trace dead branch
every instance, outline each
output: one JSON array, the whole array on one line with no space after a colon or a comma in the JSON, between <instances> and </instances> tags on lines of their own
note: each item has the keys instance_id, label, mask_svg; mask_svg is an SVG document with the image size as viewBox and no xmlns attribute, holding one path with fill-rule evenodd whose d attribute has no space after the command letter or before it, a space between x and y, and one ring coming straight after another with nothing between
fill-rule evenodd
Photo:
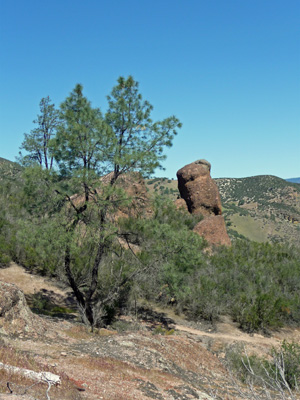
<instances>
[{"instance_id":1,"label":"dead branch","mask_svg":"<svg viewBox=\"0 0 300 400\"><path fill-rule=\"evenodd\" d=\"M61 380L59 376L49 372L40 372L38 373L34 371L27 369L11 366L0 362L0 369L3 369L8 372L18 374L33 380L44 383L47 383L51 385L57 385L61 384Z\"/></svg>"}]
</instances>

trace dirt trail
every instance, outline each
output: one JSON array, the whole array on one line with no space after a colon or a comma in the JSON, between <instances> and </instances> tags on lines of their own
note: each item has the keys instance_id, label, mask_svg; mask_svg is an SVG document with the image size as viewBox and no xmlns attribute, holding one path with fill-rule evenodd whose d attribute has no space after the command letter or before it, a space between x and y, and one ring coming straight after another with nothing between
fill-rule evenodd
<instances>
[{"instance_id":1,"label":"dirt trail","mask_svg":"<svg viewBox=\"0 0 300 400\"><path fill-rule=\"evenodd\" d=\"M239 344L246 347L249 351L260 355L269 353L270 349L274 347L279 347L284 339L291 342L300 343L300 328L293 328L285 327L277 330L271 331L269 337L258 333L249 334L240 330L237 323L233 322L229 316L222 316L219 322L215 323L214 327L208 328L204 322L202 329L197 323L195 326L190 326L190 324L182 318L178 317L173 311L164 309L165 316L175 321L174 330L198 337L205 347L218 353L223 350L226 346L234 344ZM156 307L156 312L163 312L160 308Z\"/></svg>"},{"instance_id":2,"label":"dirt trail","mask_svg":"<svg viewBox=\"0 0 300 400\"><path fill-rule=\"evenodd\" d=\"M272 336L268 337L258 334L248 334L239 330L236 324L232 322L229 317L223 317L221 321L217 323L213 332L206 329L200 329L188 326L185 321L180 319L172 312L168 312L168 310L164 310L166 316L175 321L175 328L177 331L197 336L202 340L204 345L209 344L210 348L214 342L216 350L226 344L240 343L249 345L252 348L257 348L258 352L267 352L270 348L279 346L283 339L292 340L300 343L300 328L285 328L272 332ZM40 291L46 291L56 297L57 303L63 303L66 298L71 294L60 288L51 279L31 274L22 267L12 262L9 268L0 269L0 280L17 285L28 296Z\"/></svg>"},{"instance_id":3,"label":"dirt trail","mask_svg":"<svg viewBox=\"0 0 300 400\"><path fill-rule=\"evenodd\" d=\"M262 351L261 347L263 347L266 351L270 348L279 346L281 342L281 338L271 337L265 337L261 335L257 334L250 335L242 332L236 328L231 324L222 324L220 323L217 328L217 332L208 332L180 325L175 325L176 330L201 337L204 340L211 340L219 342L219 347L221 347L221 343L227 344L227 345L235 343L248 344L256 346L254 347L259 347L260 354ZM228 333L221 332L226 325Z\"/></svg>"},{"instance_id":4,"label":"dirt trail","mask_svg":"<svg viewBox=\"0 0 300 400\"><path fill-rule=\"evenodd\" d=\"M20 288L24 293L28 301L38 294L40 294L50 302L59 306L71 308L75 310L76 308L76 303L73 294L69 291L60 286L53 280L47 277L44 277L32 274L28 271L15 263L11 263L9 267L7 268L0 269L0 281L14 284Z\"/></svg>"},{"instance_id":5,"label":"dirt trail","mask_svg":"<svg viewBox=\"0 0 300 400\"><path fill-rule=\"evenodd\" d=\"M11 265L7 268L0 269L0 280L5 282L14 284L20 288L25 294L33 294L41 290L45 289L52 292L64 297L66 296L66 291L62 290L56 285L48 278L43 277L36 275L31 274L22 267L15 263L11 263Z\"/></svg>"}]
</instances>

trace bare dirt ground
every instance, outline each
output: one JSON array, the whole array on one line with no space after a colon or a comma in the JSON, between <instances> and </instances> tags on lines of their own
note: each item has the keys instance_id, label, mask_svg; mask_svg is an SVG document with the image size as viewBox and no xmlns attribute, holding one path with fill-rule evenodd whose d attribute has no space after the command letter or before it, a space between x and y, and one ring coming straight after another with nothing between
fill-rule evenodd
<instances>
[{"instance_id":1,"label":"bare dirt ground","mask_svg":"<svg viewBox=\"0 0 300 400\"><path fill-rule=\"evenodd\" d=\"M216 325L216 332L204 332L200 330L180 325L176 325L176 330L193 334L201 337L203 342L206 343L212 342L211 350L218 351L218 346L223 347L221 346L239 343L244 345L254 353L260 355L269 351L273 347L279 347L281 342L285 339L288 341L292 341L300 343L300 329L284 328L277 331L273 331L271 336L267 337L256 333L250 335L238 329L235 323L233 323L229 317L223 317Z\"/></svg>"},{"instance_id":2,"label":"bare dirt ground","mask_svg":"<svg viewBox=\"0 0 300 400\"><path fill-rule=\"evenodd\" d=\"M137 321L129 318L123 318L118 326L124 326L124 331L102 330L92 333L80 323L51 317L38 317L46 327L45 332L39 336L25 333L12 337L0 334L0 345L10 346L31 356L46 370L50 368L59 375L66 375L80 390L74 399L102 400L143 400L156 399L160 400L219 399L242 399L234 379L225 368L223 363L227 347L239 344L246 347L249 353L265 354L273 347L279 346L283 339L300 343L300 330L285 328L275 332L268 338L258 334L249 335L240 331L227 316L214 326L199 323L192 325L170 311L166 316L174 322L169 326L175 328L174 335L158 334L157 325L146 318ZM40 292L48 294L61 305L70 306L70 294L49 279L32 275L13 263L9 268L0 269L0 280L17 285L28 296ZM0 397L8 391L0 380ZM49 399L54 400L49 391ZM240 390L247 390L241 386Z\"/></svg>"},{"instance_id":3,"label":"bare dirt ground","mask_svg":"<svg viewBox=\"0 0 300 400\"><path fill-rule=\"evenodd\" d=\"M67 307L71 307L75 305L75 301L72 295L72 293L65 288L59 286L55 281L48 278L36 275L30 273L20 266L15 263L11 263L9 268L0 269L0 280L8 283L12 283L19 287L24 293L27 299L29 299L34 295L39 293L45 295L51 300L55 301L56 305L61 305Z\"/></svg>"},{"instance_id":4,"label":"bare dirt ground","mask_svg":"<svg viewBox=\"0 0 300 400\"><path fill-rule=\"evenodd\" d=\"M15 263L11 263L10 267L6 268L0 269L0 280L8 283L12 283L16 285L26 294L32 294L38 291L43 290L53 291L57 296L61 296L62 298L66 298L66 291L58 288L50 279L43 277L31 274L23 268Z\"/></svg>"}]
</instances>

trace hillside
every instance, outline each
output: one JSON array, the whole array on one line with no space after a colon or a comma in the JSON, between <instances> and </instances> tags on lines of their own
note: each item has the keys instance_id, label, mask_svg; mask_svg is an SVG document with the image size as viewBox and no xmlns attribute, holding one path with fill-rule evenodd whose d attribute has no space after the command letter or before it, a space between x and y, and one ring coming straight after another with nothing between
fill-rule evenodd
<instances>
[{"instance_id":1,"label":"hillside","mask_svg":"<svg viewBox=\"0 0 300 400\"><path fill-rule=\"evenodd\" d=\"M262 242L268 241L272 242L276 241L293 243L299 246L300 242L300 186L295 183L288 182L280 178L273 176L264 175L245 178L221 178L215 180L219 189L222 201L224 215L229 233L233 237L242 235L252 240ZM177 181L164 178L157 178L146 181L150 192L166 196L172 199L176 199L179 195L177 188Z\"/></svg>"},{"instance_id":2,"label":"hillside","mask_svg":"<svg viewBox=\"0 0 300 400\"><path fill-rule=\"evenodd\" d=\"M215 180L218 186L222 200L223 212L229 233L232 238L241 235L251 240L262 242L268 241L273 242L277 241L293 243L300 246L300 185L274 176L263 175L244 178L220 178ZM177 180L173 180L166 178L154 178L146 180L147 187L150 193L157 194L175 200L179 197L177 185ZM15 180L20 173L21 168L18 164L0 157L0 181L11 182Z\"/></svg>"},{"instance_id":3,"label":"hillside","mask_svg":"<svg viewBox=\"0 0 300 400\"><path fill-rule=\"evenodd\" d=\"M166 178L154 178L146 180L146 184L151 194L156 194L160 195L165 196L173 200L175 200L178 198L179 194L177 180L173 180Z\"/></svg>"},{"instance_id":4,"label":"hillside","mask_svg":"<svg viewBox=\"0 0 300 400\"><path fill-rule=\"evenodd\" d=\"M62 268L69 254L69 245L62 249L65 239L69 244L69 236L61 235L64 214L69 214L70 208L61 208L59 215L56 207L50 215L47 208L41 217L32 218L31 213L48 194L43 185L39 185L35 174L29 189L40 189L25 203L26 197L18 192L18 173L6 175L12 180L0 180L1 204L4 210L0 219L0 256L3 251L0 267L0 363L29 368L22 361L26 353L30 358L30 369L49 370L62 377L62 388L52 388L49 399L95 399L120 400L139 399L181 400L194 399L220 400L251 399L284 399L274 393L261 395L261 389L252 397L243 375L242 352L270 358L273 346L279 349L284 340L298 345L300 317L299 308L299 248L239 240L233 241L231 247L220 247L213 252L203 251L205 243L190 231L196 220L159 201L153 216L146 218L125 218L118 227L124 230L127 245L138 244L138 251L127 251L116 241L109 249L100 270L97 297L99 319L90 323L92 330L78 322L85 318L81 307L75 308L74 295L65 287L67 270ZM261 241L287 241L296 243L299 236L299 188L271 175L239 179L217 179L223 202L223 209L232 237L242 235ZM79 284L89 288L89 263L93 249L83 238L94 238L94 225L86 226L78 232L73 259L78 262L72 266ZM177 181L156 178L146 181L148 191L174 199L178 196ZM8 393L8 381L22 392L35 386L30 382L24 383L0 369L0 393ZM45 398L45 387L40 387L40 395L34 393L36 399ZM89 214L89 220L98 222L99 214ZM298 367L300 358L300 346L295 348L298 353L296 362ZM11 196L7 188L15 190L15 195ZM32 310L39 315L32 315L24 299ZM24 291L24 296L11 282ZM10 170L5 159L2 165ZM131 283L122 287L122 281ZM36 276L37 271L45 276Z\"/></svg>"},{"instance_id":5,"label":"hillside","mask_svg":"<svg viewBox=\"0 0 300 400\"><path fill-rule=\"evenodd\" d=\"M9 180L13 180L20 172L22 168L19 164L16 163L0 157L0 181L2 181L4 179Z\"/></svg>"},{"instance_id":6,"label":"hillside","mask_svg":"<svg viewBox=\"0 0 300 400\"><path fill-rule=\"evenodd\" d=\"M299 246L300 236L300 187L296 184L289 183L284 180L274 176L256 176L252 177L239 179L216 179L222 199L224 210L224 214L228 226L236 231L252 240L263 241L283 241L293 243Z\"/></svg>"},{"instance_id":7,"label":"hillside","mask_svg":"<svg viewBox=\"0 0 300 400\"><path fill-rule=\"evenodd\" d=\"M274 391L272 387L265 390L238 380L236 374L230 367L234 355L239 356L242 348L250 354L267 357L272 348L279 348L283 340L299 342L300 334L299 328L286 327L275 331L268 337L258 334L249 334L241 332L228 316L213 325L204 322L192 323L175 314L171 308L144 313L135 317L125 316L115 321L109 329L99 329L92 333L82 324L76 320L79 315L71 314L76 318L63 319L53 315L45 315L42 308L46 300L60 309L70 307L70 297L67 291L48 278L32 275L16 264L11 264L10 268L0 269L0 282L8 288L11 283L23 291L29 305L38 315L30 313L25 303L18 311L14 308L13 323L4 317L9 308L16 305L9 305L0 316L0 360L5 364L41 371L54 373L61 378L61 385L51 386L46 398L59 400L145 400L149 399L166 400L217 400L296 399L297 393L292 397L282 391ZM0 399L42 400L46 397L47 383L39 383L20 375L0 369ZM7 381L13 389L13 395L9 393ZM31 320L36 323L29 329ZM34 299L39 308L33 307ZM25 331L23 323L27 323Z\"/></svg>"}]
</instances>

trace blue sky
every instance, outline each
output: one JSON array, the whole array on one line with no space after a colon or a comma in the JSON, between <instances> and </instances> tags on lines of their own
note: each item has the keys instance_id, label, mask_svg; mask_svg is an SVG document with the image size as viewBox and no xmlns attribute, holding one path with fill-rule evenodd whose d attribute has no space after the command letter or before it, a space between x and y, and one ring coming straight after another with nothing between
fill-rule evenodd
<instances>
[{"instance_id":1,"label":"blue sky","mask_svg":"<svg viewBox=\"0 0 300 400\"><path fill-rule=\"evenodd\" d=\"M287 178L300 176L300 0L164 0L112 0L108 1L94 0L0 0L0 156L12 160L17 156L24 134L34 128L32 122L39 111L38 105L41 98L49 96L58 107L78 82L83 84L85 95L92 101L92 105L105 111L107 105L106 98L118 77L132 75L140 84L141 94L154 105L153 119L161 119L174 114L184 123L171 149L167 150L166 171L157 172L157 176L175 178L178 168L203 157L212 163L212 177L241 177L266 174Z\"/></svg>"}]
</instances>

